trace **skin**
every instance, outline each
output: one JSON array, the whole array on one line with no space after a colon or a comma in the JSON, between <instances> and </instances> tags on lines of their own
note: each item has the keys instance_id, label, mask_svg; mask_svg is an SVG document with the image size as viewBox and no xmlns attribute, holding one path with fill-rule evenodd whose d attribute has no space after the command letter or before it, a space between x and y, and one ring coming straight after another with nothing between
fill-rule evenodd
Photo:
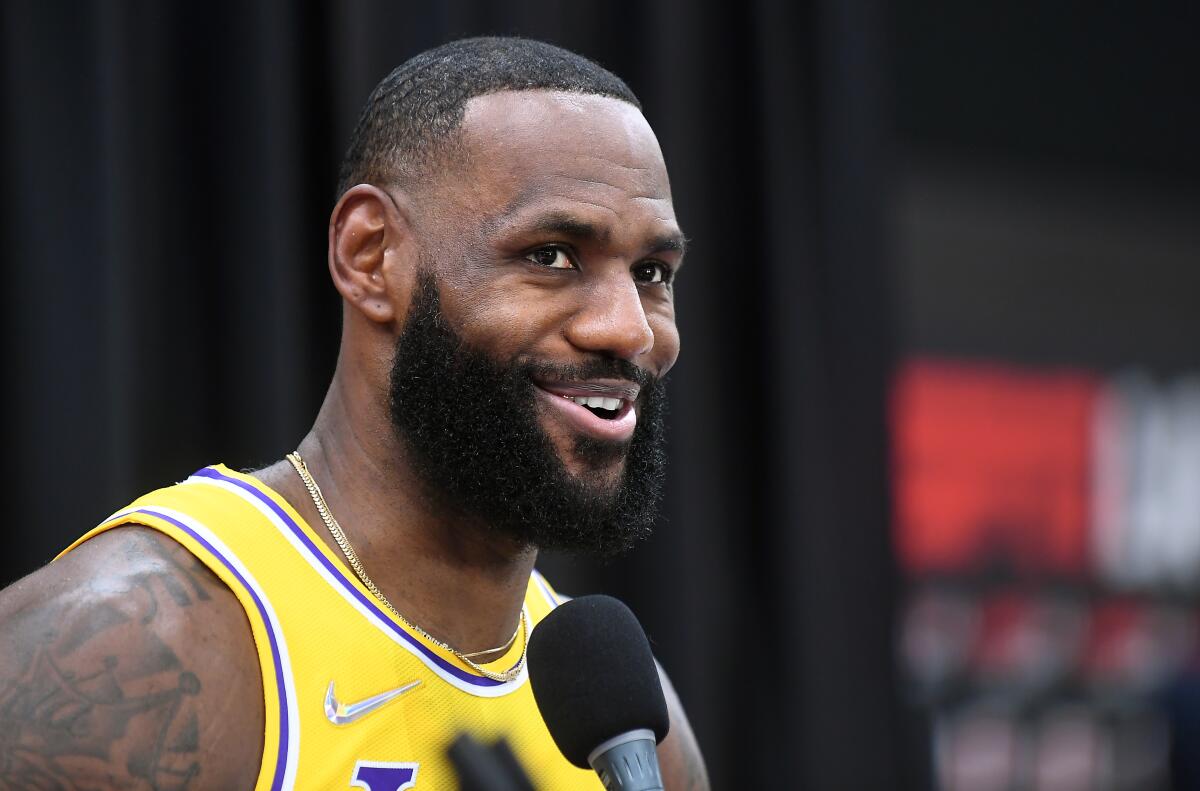
<instances>
[{"instance_id":1,"label":"skin","mask_svg":"<svg viewBox=\"0 0 1200 791\"><path fill-rule=\"evenodd\" d=\"M467 652L504 644L515 627L537 550L495 534L429 497L391 424L387 406L389 365L422 266L430 267L440 283L443 315L467 342L503 360L518 358L565 364L601 357L623 358L657 376L667 373L680 352L672 288L664 281L682 264L683 238L674 216L666 170L657 141L639 110L616 99L545 91L491 93L468 101L461 132L464 154L413 187L358 185L345 193L331 214L328 268L344 303L343 335L337 368L322 410L298 448L374 580L390 602L433 635ZM0 595L0 788L58 788L38 773L78 788L251 788L262 756L262 710L247 715L246 701L261 700L261 682L247 620L233 594L179 546L149 529L127 528L99 536ZM98 706L67 723L52 704L32 705L18 692L47 674L63 687L60 663L81 678L107 671L125 695L162 693L142 710L100 717ZM678 697L660 668L673 727L658 749L667 789L708 789L703 761ZM568 471L602 490L616 484L624 463L617 457L598 469L573 454L579 427L546 394L538 399L541 424ZM283 460L255 474L282 495L338 551L291 466ZM138 658L157 656L153 668Z\"/></svg>"},{"instance_id":2,"label":"skin","mask_svg":"<svg viewBox=\"0 0 1200 791\"><path fill-rule=\"evenodd\" d=\"M181 546L148 528L130 527L97 536L58 561L6 589L0 597L0 789L145 789L252 788L262 752L262 711L246 718L246 701L262 701L257 657L246 617L232 592Z\"/></svg>"}]
</instances>

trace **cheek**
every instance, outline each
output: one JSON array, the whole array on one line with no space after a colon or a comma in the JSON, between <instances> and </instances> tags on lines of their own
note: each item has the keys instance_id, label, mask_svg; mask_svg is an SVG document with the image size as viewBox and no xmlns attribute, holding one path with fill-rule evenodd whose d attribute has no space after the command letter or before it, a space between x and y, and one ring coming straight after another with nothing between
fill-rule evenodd
<instances>
[{"instance_id":1,"label":"cheek","mask_svg":"<svg viewBox=\"0 0 1200 791\"><path fill-rule=\"evenodd\" d=\"M654 335L654 346L651 353L659 370L658 375L663 375L673 366L678 357L680 350L680 335L672 312L648 316L648 322Z\"/></svg>"},{"instance_id":2,"label":"cheek","mask_svg":"<svg viewBox=\"0 0 1200 791\"><path fill-rule=\"evenodd\" d=\"M552 336L557 334L563 311L553 295L492 280L483 288L462 288L456 296L454 314L446 310L447 319L468 343L491 350L496 354L506 357L532 351Z\"/></svg>"}]
</instances>

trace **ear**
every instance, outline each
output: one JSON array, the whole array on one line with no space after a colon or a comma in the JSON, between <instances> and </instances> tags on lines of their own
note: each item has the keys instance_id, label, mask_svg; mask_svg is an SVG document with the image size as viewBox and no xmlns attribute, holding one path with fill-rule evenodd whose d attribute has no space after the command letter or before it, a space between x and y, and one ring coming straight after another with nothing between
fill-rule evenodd
<instances>
[{"instance_id":1,"label":"ear","mask_svg":"<svg viewBox=\"0 0 1200 791\"><path fill-rule=\"evenodd\" d=\"M402 313L410 295L397 292L410 291L415 261L410 222L401 201L374 185L360 184L346 191L332 211L329 227L329 267L334 285L346 303L373 323L391 324Z\"/></svg>"}]
</instances>

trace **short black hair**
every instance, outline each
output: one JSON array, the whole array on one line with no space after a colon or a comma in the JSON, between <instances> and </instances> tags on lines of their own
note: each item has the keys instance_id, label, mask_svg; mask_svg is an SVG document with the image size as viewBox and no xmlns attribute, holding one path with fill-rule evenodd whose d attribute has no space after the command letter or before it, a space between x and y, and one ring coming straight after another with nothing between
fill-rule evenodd
<instances>
[{"instance_id":1,"label":"short black hair","mask_svg":"<svg viewBox=\"0 0 1200 791\"><path fill-rule=\"evenodd\" d=\"M376 86L359 118L340 170L337 189L338 197L357 183L402 183L422 174L423 168L435 162L450 149L463 118L466 103L470 98L500 91L553 90L613 97L641 108L640 102L623 80L589 59L548 43L516 37L480 37L457 40L423 52L396 68Z\"/></svg>"}]
</instances>

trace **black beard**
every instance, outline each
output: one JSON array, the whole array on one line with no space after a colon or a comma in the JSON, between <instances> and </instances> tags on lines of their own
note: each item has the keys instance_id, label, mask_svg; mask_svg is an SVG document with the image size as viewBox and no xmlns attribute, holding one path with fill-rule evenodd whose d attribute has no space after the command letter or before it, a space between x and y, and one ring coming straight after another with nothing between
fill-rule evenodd
<instances>
[{"instance_id":1,"label":"black beard","mask_svg":"<svg viewBox=\"0 0 1200 791\"><path fill-rule=\"evenodd\" d=\"M445 323L435 278L421 274L404 329L398 339L390 376L390 410L393 423L429 493L443 506L475 517L487 529L500 531L528 545L608 557L625 551L651 533L665 481L664 420L666 404L664 383L626 360L599 357L577 367L518 360L501 363L467 344ZM612 443L580 436L574 448L576 458L599 469L624 456L624 468L617 483L607 486L590 486L585 476L570 475L538 420L534 378L540 376L558 379L625 378L641 384L639 417L631 441Z\"/></svg>"}]
</instances>

